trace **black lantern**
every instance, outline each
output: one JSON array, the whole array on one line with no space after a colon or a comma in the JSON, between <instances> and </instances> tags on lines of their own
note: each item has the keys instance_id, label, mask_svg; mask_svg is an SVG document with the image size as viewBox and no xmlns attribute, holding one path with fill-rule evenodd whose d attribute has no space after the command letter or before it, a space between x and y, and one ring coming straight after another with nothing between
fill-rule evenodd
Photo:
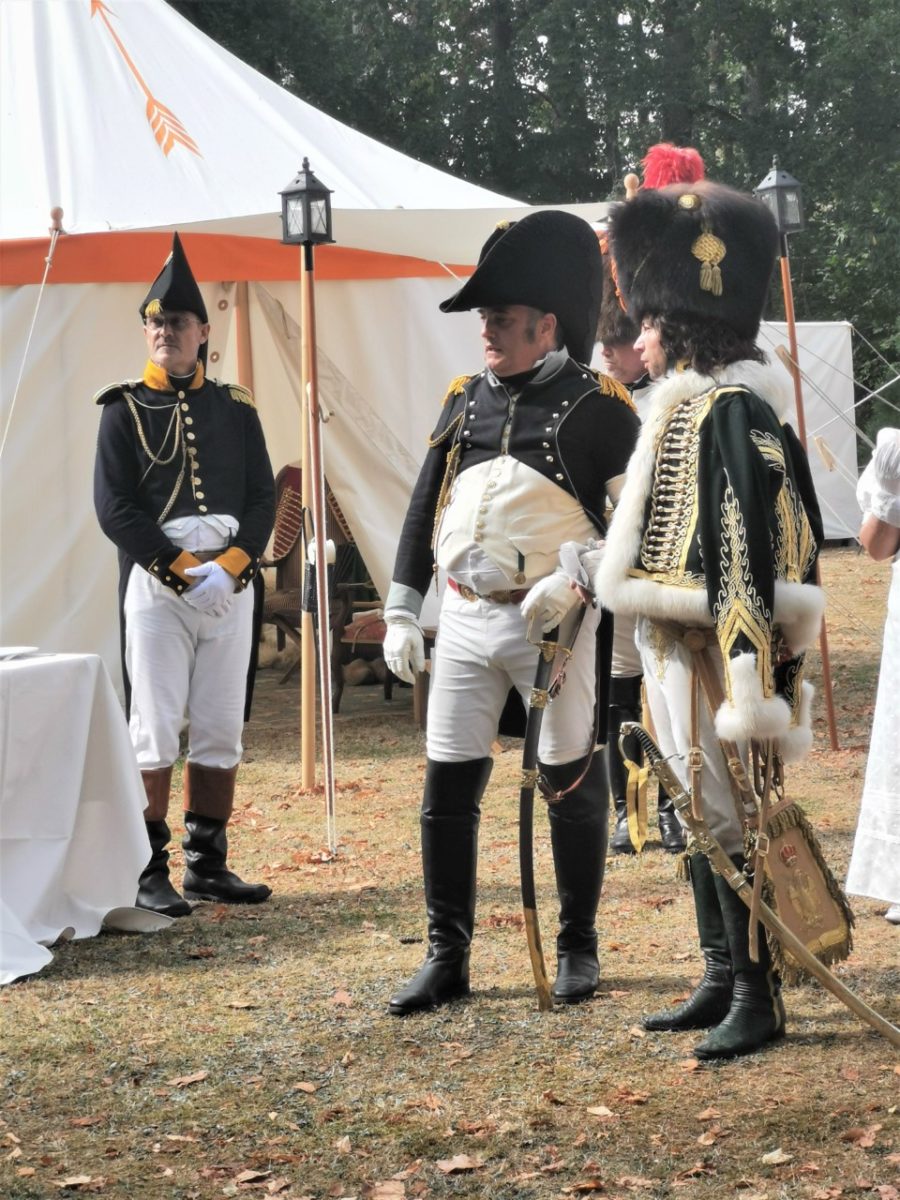
<instances>
[{"instance_id":1,"label":"black lantern","mask_svg":"<svg viewBox=\"0 0 900 1200\"><path fill-rule=\"evenodd\" d=\"M301 169L288 186L280 192L282 199L282 242L288 244L314 245L332 243L331 190L324 186L310 170L308 159L304 157Z\"/></svg>"},{"instance_id":2,"label":"black lantern","mask_svg":"<svg viewBox=\"0 0 900 1200\"><path fill-rule=\"evenodd\" d=\"M801 185L791 174L779 168L776 156L770 171L753 192L769 209L776 221L779 233L783 236L802 231L804 227L804 220Z\"/></svg>"}]
</instances>

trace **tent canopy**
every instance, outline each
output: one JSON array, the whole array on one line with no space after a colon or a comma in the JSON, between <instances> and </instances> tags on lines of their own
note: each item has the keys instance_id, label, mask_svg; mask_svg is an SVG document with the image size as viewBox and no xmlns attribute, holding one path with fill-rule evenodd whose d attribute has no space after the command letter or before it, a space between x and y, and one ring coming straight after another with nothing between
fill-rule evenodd
<instances>
[{"instance_id":1,"label":"tent canopy","mask_svg":"<svg viewBox=\"0 0 900 1200\"><path fill-rule=\"evenodd\" d=\"M0 437L7 433L0 474L0 643L102 653L113 674L118 672L114 552L93 517L91 477L99 413L90 398L103 384L139 375L145 352L136 309L171 245L167 230L178 227L211 315L210 373L253 385L275 470L299 457L299 259L297 248L280 245L279 192L307 155L318 177L334 188L335 244L316 254L319 396L330 417L323 431L326 473L381 594L386 590L405 507L449 378L482 363L475 315L441 315L437 304L455 289L497 220L534 211L416 162L334 121L271 83L208 39L160 0L135 0L110 6L100 0L0 0L0 168L4 189L0 213ZM824 387L852 393L848 327L831 327L816 344L818 357L841 363L828 373ZM50 208L66 210L47 289L41 292ZM844 482L843 513L830 536L852 533L852 490ZM557 206L596 220L604 205Z\"/></svg>"}]
</instances>

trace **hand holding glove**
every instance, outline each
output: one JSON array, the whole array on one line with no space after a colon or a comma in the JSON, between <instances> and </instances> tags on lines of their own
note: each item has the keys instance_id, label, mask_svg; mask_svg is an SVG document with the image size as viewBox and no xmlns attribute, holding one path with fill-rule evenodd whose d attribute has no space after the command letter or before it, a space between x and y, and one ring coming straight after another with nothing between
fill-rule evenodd
<instances>
[{"instance_id":1,"label":"hand holding glove","mask_svg":"<svg viewBox=\"0 0 900 1200\"><path fill-rule=\"evenodd\" d=\"M224 568L213 561L193 567L186 568L184 573L199 581L182 594L183 599L197 610L215 616L224 615L230 607L237 582Z\"/></svg>"},{"instance_id":2,"label":"hand holding glove","mask_svg":"<svg viewBox=\"0 0 900 1200\"><path fill-rule=\"evenodd\" d=\"M536 622L542 633L547 633L557 627L563 619L576 604L581 603L581 597L567 575L555 573L541 580L531 588L519 608L526 621Z\"/></svg>"},{"instance_id":3,"label":"hand holding glove","mask_svg":"<svg viewBox=\"0 0 900 1200\"><path fill-rule=\"evenodd\" d=\"M411 684L415 683L416 674L423 672L425 668L425 653L424 638L418 620L413 613L403 610L386 610L384 616L386 632L383 644L383 652L386 665L394 675L403 681Z\"/></svg>"}]
</instances>

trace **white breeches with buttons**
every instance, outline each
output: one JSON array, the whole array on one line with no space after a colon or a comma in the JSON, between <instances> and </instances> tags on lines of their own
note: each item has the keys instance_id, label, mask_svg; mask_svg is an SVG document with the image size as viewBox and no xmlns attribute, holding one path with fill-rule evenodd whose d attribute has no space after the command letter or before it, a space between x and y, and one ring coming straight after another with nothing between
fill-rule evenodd
<instances>
[{"instance_id":1,"label":"white breeches with buttons","mask_svg":"<svg viewBox=\"0 0 900 1200\"><path fill-rule=\"evenodd\" d=\"M172 765L179 756L181 730L188 725L188 758L200 766L231 768L241 760L246 683L252 641L253 587L236 594L226 614L217 617L198 611L138 566L132 567L125 595L126 648L125 659L131 686L130 733L141 769L152 769Z\"/></svg>"},{"instance_id":2,"label":"white breeches with buttons","mask_svg":"<svg viewBox=\"0 0 900 1200\"><path fill-rule=\"evenodd\" d=\"M658 744L684 787L690 787L688 764L691 745L691 695L692 655L682 642L667 638L664 644L655 636L653 622L641 616L637 623L637 643L643 666L644 684ZM705 697L701 688L699 741L702 751L701 784L703 813L710 830L730 856L739 855L743 849L742 826L736 810L725 760ZM710 647L711 652L722 676L721 657L717 647Z\"/></svg>"},{"instance_id":3,"label":"white breeches with buttons","mask_svg":"<svg viewBox=\"0 0 900 1200\"><path fill-rule=\"evenodd\" d=\"M489 601L468 601L449 588L444 593L432 665L427 724L427 755L433 760L449 762L467 761L489 756L509 689L516 687L527 709L536 674L538 649L527 640L528 626L516 604L499 604ZM564 687L543 713L538 759L548 765L565 764L584 757L589 751L594 722L596 633L601 610L588 608L567 666ZM575 619L575 612L562 621L560 641L565 643Z\"/></svg>"}]
</instances>

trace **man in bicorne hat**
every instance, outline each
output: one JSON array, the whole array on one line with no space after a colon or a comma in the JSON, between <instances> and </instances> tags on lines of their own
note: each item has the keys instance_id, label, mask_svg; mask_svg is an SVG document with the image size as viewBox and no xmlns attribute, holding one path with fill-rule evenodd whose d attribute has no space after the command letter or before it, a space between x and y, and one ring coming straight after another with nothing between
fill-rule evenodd
<instances>
[{"instance_id":1,"label":"man in bicorne hat","mask_svg":"<svg viewBox=\"0 0 900 1200\"><path fill-rule=\"evenodd\" d=\"M605 546L591 572L597 597L616 614L635 615L649 705L661 750L700 806L709 829L741 870L745 865L744 825L734 796L751 743L773 741L784 762L801 757L811 744L811 687L803 681L803 652L817 637L824 603L813 580L823 530L805 453L787 421L791 400L779 374L766 365L756 339L777 251L777 228L764 204L730 189L703 181L642 192L610 214L610 246L621 291L641 329L638 343L646 370L658 381ZM703 854L689 851L688 861L706 973L685 1003L644 1019L650 1030L712 1029L693 1053L704 1059L746 1054L783 1035L785 1019L777 975L761 930L757 960L751 956L749 909Z\"/></svg>"},{"instance_id":2,"label":"man in bicorne hat","mask_svg":"<svg viewBox=\"0 0 900 1200\"><path fill-rule=\"evenodd\" d=\"M207 379L205 368L209 324L204 302L176 233L172 251L140 307L149 357L141 379L107 386L94 397L103 408L95 467L94 500L101 529L118 546L125 677L131 735L146 791L145 817L152 854L139 882L136 904L173 917L190 914L189 899L258 904L272 893L266 884L247 884L227 868L226 828L232 811L255 648L254 612L260 562L274 523L274 481L260 422L249 391ZM182 899L169 880L167 816L172 772L185 723L189 732L184 774L185 869Z\"/></svg>"},{"instance_id":3,"label":"man in bicorne hat","mask_svg":"<svg viewBox=\"0 0 900 1200\"><path fill-rule=\"evenodd\" d=\"M392 671L408 681L425 665L419 614L434 572L439 568L447 577L431 674L421 835L429 946L424 966L389 1002L393 1015L436 1007L469 992L469 950L474 924L479 806L492 769L491 746L510 690L527 702L534 682L541 634L557 628L564 644L583 602L560 567L560 547L569 540L581 543L603 536L607 496L615 496L639 426L625 389L583 365L591 355L602 286L597 239L587 223L566 213L541 212L497 228L483 247L475 273L441 308L445 312L480 310L485 369L452 381L405 519L385 611L385 658ZM603 752L588 758L596 740L595 705L599 703L599 742L604 740L608 665L607 622L600 640L607 652L597 672L600 610L588 606L567 667L564 687L545 712L539 749L540 772L556 792L576 785L548 810L560 909L555 1000L568 1004L591 997L598 984L596 917L606 854L608 800Z\"/></svg>"}]
</instances>

